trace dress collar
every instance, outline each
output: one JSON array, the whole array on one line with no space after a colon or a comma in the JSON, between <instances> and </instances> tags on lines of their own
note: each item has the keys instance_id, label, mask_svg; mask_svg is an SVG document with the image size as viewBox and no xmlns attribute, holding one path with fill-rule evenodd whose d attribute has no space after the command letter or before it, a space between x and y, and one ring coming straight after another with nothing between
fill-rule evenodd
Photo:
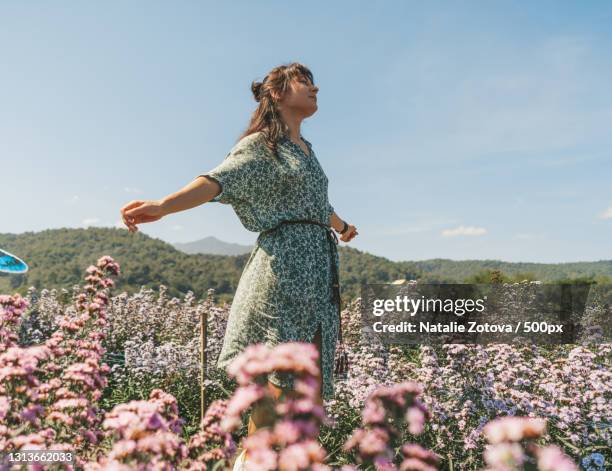
<instances>
[{"instance_id":1,"label":"dress collar","mask_svg":"<svg viewBox=\"0 0 612 471\"><path fill-rule=\"evenodd\" d=\"M292 141L288 135L284 135L281 137L281 141L286 142L290 145L293 145L300 149L299 150L303 152L303 151L299 145L293 141ZM309 149L309 154L311 154L306 156L308 157L312 157L313 155L312 144L300 134L300 138L304 141Z\"/></svg>"}]
</instances>

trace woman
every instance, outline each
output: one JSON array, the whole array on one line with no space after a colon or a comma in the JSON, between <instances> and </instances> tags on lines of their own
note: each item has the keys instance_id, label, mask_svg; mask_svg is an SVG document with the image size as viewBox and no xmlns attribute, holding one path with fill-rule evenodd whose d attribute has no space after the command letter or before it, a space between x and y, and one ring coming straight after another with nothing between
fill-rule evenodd
<instances>
[{"instance_id":1,"label":"woman","mask_svg":"<svg viewBox=\"0 0 612 471\"><path fill-rule=\"evenodd\" d=\"M338 290L334 286L338 271L338 259L330 228L341 234L341 241L348 242L358 234L356 228L340 219L328 201L328 181L309 142L300 135L301 121L317 112L317 87L309 70L298 62L274 68L262 82L253 82L251 88L258 106L251 118L248 128L221 164L211 171L201 175L181 190L158 201L132 201L121 209L122 218L130 232L137 232L137 224L155 221L168 214L188 209L210 201L230 204L246 229L260 233L240 280L232 304L222 350L216 367L225 369L230 362L250 344L264 343L272 347L280 342L298 341L316 343L319 353L319 364L322 376L319 380L319 401L333 397L333 377L334 357L339 326L337 298ZM293 379L292 375L273 372L269 377L268 387L277 400L282 395L292 396ZM259 427L267 425L268 412L259 408L250 417L248 430L250 435Z\"/></svg>"}]
</instances>

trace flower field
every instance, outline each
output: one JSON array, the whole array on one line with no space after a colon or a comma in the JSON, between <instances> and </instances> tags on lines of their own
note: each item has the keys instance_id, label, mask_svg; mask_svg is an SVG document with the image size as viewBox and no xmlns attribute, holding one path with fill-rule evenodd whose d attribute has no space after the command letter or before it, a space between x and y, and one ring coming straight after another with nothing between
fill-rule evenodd
<instances>
[{"instance_id":1,"label":"flower field","mask_svg":"<svg viewBox=\"0 0 612 471\"><path fill-rule=\"evenodd\" d=\"M360 299L353 301L342 311L344 339L349 350L351 368L347 379L336 380L336 398L318 406L316 399L317 351L312 344L288 343L269 349L262 345L250 346L224 373L214 367L222 342L230 306L214 304L212 290L199 302L190 291L183 299L168 299L164 285L157 291L143 289L135 295L113 294L114 278L122 275L118 263L106 255L86 270L84 284L62 292L30 289L27 296L0 295L0 451L53 450L73 451L76 460L71 464L31 464L23 469L146 470L220 470L228 468L241 448L249 453L249 469L258 470L461 470L531 470L552 471L609 469L612 461L612 400L611 345L484 345L386 346L360 338ZM295 372L298 396L275 405L275 424L246 438L246 419L253 404L272 401L265 387L265 376L274 369ZM207 317L206 416L200 419L200 318ZM6 465L1 469L20 469L19 465Z\"/></svg>"}]
</instances>

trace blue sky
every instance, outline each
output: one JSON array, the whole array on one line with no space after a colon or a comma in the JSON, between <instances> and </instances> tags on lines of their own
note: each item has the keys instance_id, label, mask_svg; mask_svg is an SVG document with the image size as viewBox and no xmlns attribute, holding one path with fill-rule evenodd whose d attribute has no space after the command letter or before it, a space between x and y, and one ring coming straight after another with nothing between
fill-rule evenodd
<instances>
[{"instance_id":1,"label":"blue sky","mask_svg":"<svg viewBox=\"0 0 612 471\"><path fill-rule=\"evenodd\" d=\"M53 228L121 225L118 210L132 199L158 199L177 190L220 163L247 124L255 105L249 86L276 65L297 61L309 66L319 87L318 113L302 123L302 134L310 141L329 179L329 198L339 216L356 225L360 234L348 245L398 261L436 258L547 262L611 260L612 220L612 86L612 4L603 1L471 2L284 2L278 1L204 2L196 1L64 2L0 2L0 93L1 233L19 233ZM140 227L143 233L170 242L188 242L211 235L229 242L253 244L258 234L244 230L230 206L212 202Z\"/></svg>"}]
</instances>

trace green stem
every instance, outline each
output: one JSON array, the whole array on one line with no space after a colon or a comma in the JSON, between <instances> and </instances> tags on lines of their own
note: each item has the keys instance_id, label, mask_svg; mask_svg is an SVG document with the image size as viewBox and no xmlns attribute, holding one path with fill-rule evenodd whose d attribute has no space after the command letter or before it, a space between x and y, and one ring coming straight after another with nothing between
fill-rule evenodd
<instances>
[{"instance_id":1,"label":"green stem","mask_svg":"<svg viewBox=\"0 0 612 471\"><path fill-rule=\"evenodd\" d=\"M561 437L557 437L557 439L563 443L565 445L573 450L577 453L580 453L581 450L575 446L568 442L562 438Z\"/></svg>"}]
</instances>

